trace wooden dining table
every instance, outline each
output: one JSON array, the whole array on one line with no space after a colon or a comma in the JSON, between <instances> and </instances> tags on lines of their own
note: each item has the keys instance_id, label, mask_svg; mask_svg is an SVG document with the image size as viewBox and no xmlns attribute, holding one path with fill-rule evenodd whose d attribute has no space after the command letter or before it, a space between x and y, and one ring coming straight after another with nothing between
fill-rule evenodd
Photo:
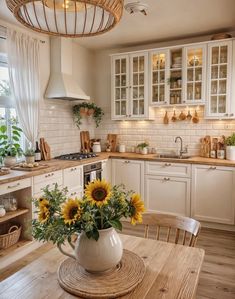
<instances>
[{"instance_id":1,"label":"wooden dining table","mask_svg":"<svg viewBox=\"0 0 235 299\"><path fill-rule=\"evenodd\" d=\"M123 242L124 248L134 252L143 258L146 267L146 271L142 281L132 292L120 298L123 299L186 299L195 298L199 277L204 257L204 250L165 242L125 235L120 235ZM59 265L66 257L62 255L56 247L50 250L17 272L0 283L0 299L66 299L79 298L68 293L60 287L57 278L57 270Z\"/></svg>"}]
</instances>

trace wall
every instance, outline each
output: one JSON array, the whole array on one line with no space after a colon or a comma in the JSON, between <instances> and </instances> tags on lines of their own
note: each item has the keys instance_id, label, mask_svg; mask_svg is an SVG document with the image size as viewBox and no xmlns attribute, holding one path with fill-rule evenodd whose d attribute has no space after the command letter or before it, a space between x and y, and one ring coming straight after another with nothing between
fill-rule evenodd
<instances>
[{"instance_id":1,"label":"wall","mask_svg":"<svg viewBox=\"0 0 235 299\"><path fill-rule=\"evenodd\" d=\"M184 144L188 145L190 154L195 155L199 154L200 146L199 142L202 137L206 135L217 136L224 135L228 135L235 131L235 121L206 120L203 118L204 112L204 107L196 107L198 113L201 121L197 124L190 123L186 121L180 121L166 125L163 124L163 118L166 110L171 119L173 112L172 108L166 109L154 108L155 116L154 121L111 121L111 101L110 97L111 93L110 87L111 85L110 54L117 53L162 47L172 45L209 40L209 37L204 37L203 40L198 39L175 41L170 43L152 44L147 46L143 46L121 49L111 49L100 52L96 52L95 56L96 80L95 92L96 96L96 103L102 107L105 112L105 116L104 120L99 128L95 130L96 139L101 137L103 146L109 132L115 133L119 135L119 140L128 146L128 150L139 143L145 141L149 141L151 147L156 147L160 150L168 149L173 150L179 149L179 144L175 144L174 140L177 135L183 136ZM184 109L187 114L189 109L192 115L196 108ZM177 109L175 110L178 116L181 110Z\"/></svg>"},{"instance_id":2,"label":"wall","mask_svg":"<svg viewBox=\"0 0 235 299\"><path fill-rule=\"evenodd\" d=\"M45 42L40 44L40 54L41 58L40 67L41 97L40 103L39 124L39 137L44 137L48 143L50 145L53 157L65 153L77 152L80 151L80 131L73 122L72 106L76 103L62 100L49 100L44 98L44 93L48 82L50 71L50 48L49 37L45 35L39 34L29 30L20 28L4 21L0 20L1 26L10 27L25 32L25 33L40 39ZM93 72L94 54L93 52L84 48L73 42L73 76L85 92L93 99L94 97ZM85 122L81 127L82 130L89 130L92 137L94 134L94 124ZM4 51L4 49L0 49L0 51Z\"/></svg>"},{"instance_id":3,"label":"wall","mask_svg":"<svg viewBox=\"0 0 235 299\"><path fill-rule=\"evenodd\" d=\"M46 63L44 63L41 69L41 75L42 95L40 111L40 130L39 135L47 140L52 150L52 157L67 153L71 153L80 151L80 131L73 122L72 107L77 103L73 101L61 100L52 100L44 99L43 95L46 88L49 77L50 70L49 61L50 61L49 42L41 45L41 55ZM80 46L76 43L73 43L73 75L74 77L85 92L93 99L94 95L92 67L94 58L94 53ZM94 134L94 124L86 122L85 120L80 130L89 130L92 138Z\"/></svg>"}]
</instances>

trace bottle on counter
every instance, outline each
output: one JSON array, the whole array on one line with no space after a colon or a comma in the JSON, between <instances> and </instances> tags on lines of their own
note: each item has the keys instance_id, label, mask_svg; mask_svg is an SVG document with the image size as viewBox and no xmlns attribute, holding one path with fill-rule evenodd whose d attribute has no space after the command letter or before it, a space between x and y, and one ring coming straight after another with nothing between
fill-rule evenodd
<instances>
[{"instance_id":1,"label":"bottle on counter","mask_svg":"<svg viewBox=\"0 0 235 299\"><path fill-rule=\"evenodd\" d=\"M38 142L36 142L35 157L35 161L37 162L41 161L41 152L39 148Z\"/></svg>"}]
</instances>

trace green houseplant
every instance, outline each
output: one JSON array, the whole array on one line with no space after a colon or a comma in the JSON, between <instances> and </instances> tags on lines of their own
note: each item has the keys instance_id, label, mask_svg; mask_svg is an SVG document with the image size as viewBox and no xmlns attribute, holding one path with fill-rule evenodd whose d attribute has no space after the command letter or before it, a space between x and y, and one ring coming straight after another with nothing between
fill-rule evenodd
<instances>
[{"instance_id":1,"label":"green houseplant","mask_svg":"<svg viewBox=\"0 0 235 299\"><path fill-rule=\"evenodd\" d=\"M35 161L35 154L34 149L30 148L28 148L24 153L25 159L27 164L28 163L34 163Z\"/></svg>"},{"instance_id":2,"label":"green houseplant","mask_svg":"<svg viewBox=\"0 0 235 299\"><path fill-rule=\"evenodd\" d=\"M21 148L19 143L22 131L18 126L12 124L10 127L10 134L8 134L8 130L6 125L4 125L0 126L0 156L4 161L5 166L11 167L12 166L17 163L16 162L16 158L17 156L21 156L23 152Z\"/></svg>"},{"instance_id":3,"label":"green houseplant","mask_svg":"<svg viewBox=\"0 0 235 299\"><path fill-rule=\"evenodd\" d=\"M140 153L143 154L147 154L148 152L147 147L150 145L146 142L144 142L139 144L138 143L137 148L140 149Z\"/></svg>"},{"instance_id":4,"label":"green houseplant","mask_svg":"<svg viewBox=\"0 0 235 299\"><path fill-rule=\"evenodd\" d=\"M94 120L97 128L99 126L101 121L104 114L103 110L95 104L94 103L90 103L84 102L73 106L73 113L76 125L77 125L78 129L82 123L82 118L85 117L92 117Z\"/></svg>"},{"instance_id":5,"label":"green houseplant","mask_svg":"<svg viewBox=\"0 0 235 299\"><path fill-rule=\"evenodd\" d=\"M138 222L142 222L142 214L144 211L144 205L139 195L131 191L126 191L123 186L117 186L111 187L107 181L103 180L94 180L87 185L85 189L84 197L80 199L67 198L65 189L59 190L57 184L53 190L49 190L48 187L44 189L44 193L42 197L33 201L38 211L38 219L33 219L33 235L35 239L42 241L51 241L56 244L62 253L76 259L81 266L87 270L95 272L104 271L113 268L120 262L123 251L121 240L115 229L122 230L121 218L130 218L132 225ZM73 254L66 253L62 246L66 240L74 250ZM75 246L73 240L79 234Z\"/></svg>"},{"instance_id":6,"label":"green houseplant","mask_svg":"<svg viewBox=\"0 0 235 299\"><path fill-rule=\"evenodd\" d=\"M233 134L225 139L226 149L226 159L235 161L235 133L233 133Z\"/></svg>"}]
</instances>

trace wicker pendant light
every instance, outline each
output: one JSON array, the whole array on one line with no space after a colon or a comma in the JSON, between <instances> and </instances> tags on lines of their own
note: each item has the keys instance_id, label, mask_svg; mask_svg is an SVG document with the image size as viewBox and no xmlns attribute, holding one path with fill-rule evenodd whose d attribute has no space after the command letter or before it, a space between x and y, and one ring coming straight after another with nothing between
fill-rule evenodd
<instances>
[{"instance_id":1,"label":"wicker pendant light","mask_svg":"<svg viewBox=\"0 0 235 299\"><path fill-rule=\"evenodd\" d=\"M9 9L14 15L17 20L25 26L35 31L51 35L67 37L75 37L92 36L104 33L113 28L121 19L123 10L123 0L6 0L6 3Z\"/></svg>"}]
</instances>

